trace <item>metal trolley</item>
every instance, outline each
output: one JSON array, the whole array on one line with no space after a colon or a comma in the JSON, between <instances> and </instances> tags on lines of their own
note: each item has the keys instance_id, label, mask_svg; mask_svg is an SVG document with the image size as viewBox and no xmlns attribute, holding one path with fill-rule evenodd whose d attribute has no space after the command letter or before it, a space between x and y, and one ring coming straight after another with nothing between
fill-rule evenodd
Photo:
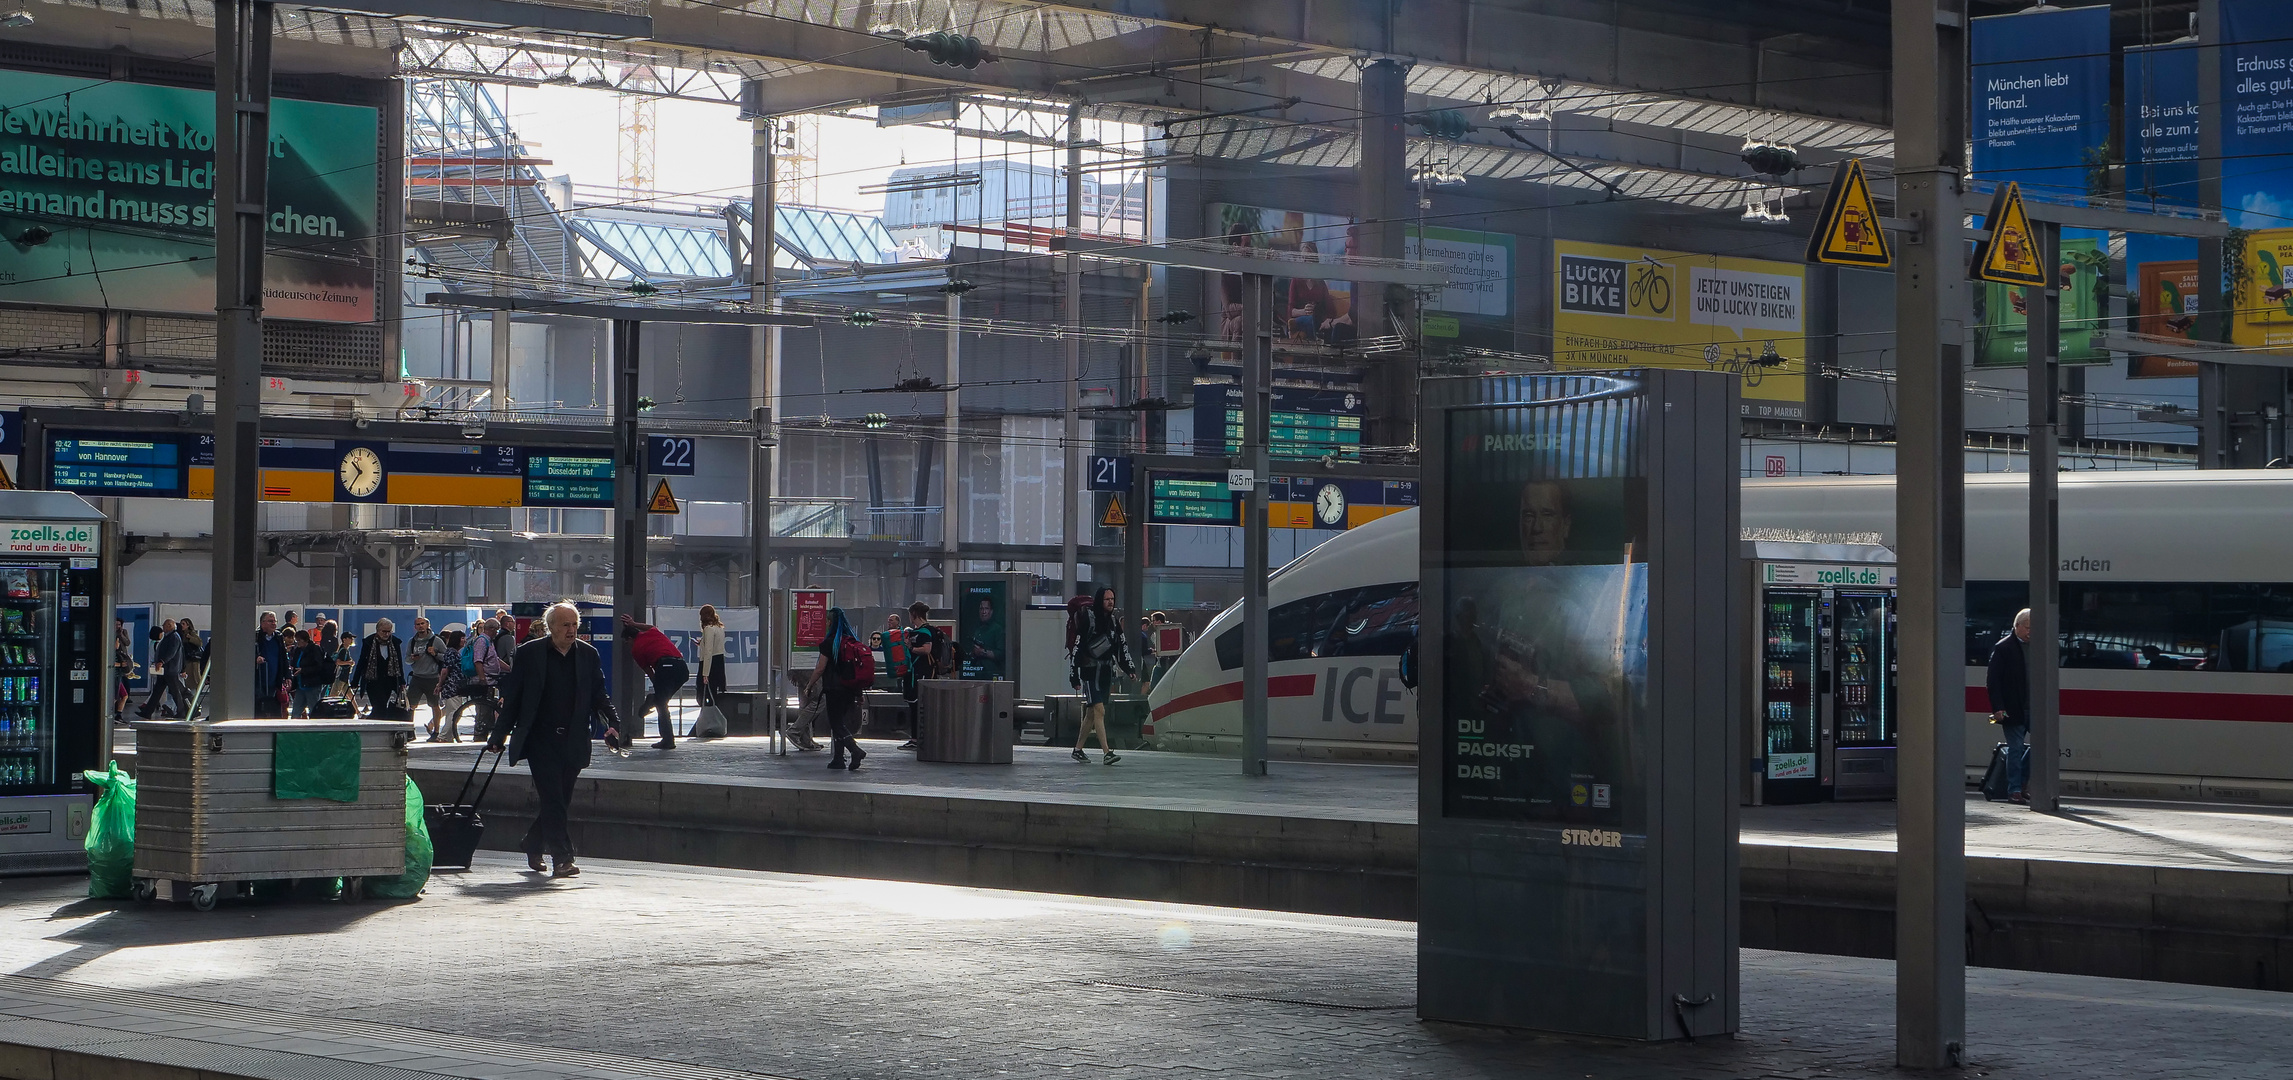
<instances>
[{"instance_id":1,"label":"metal trolley","mask_svg":"<svg viewBox=\"0 0 2293 1080\"><path fill-rule=\"evenodd\" d=\"M414 731L412 723L368 720L241 720L215 722L137 721L137 808L133 871L135 898L186 900L198 911L211 910L222 896L240 894L259 881L341 878L346 899L362 899L364 878L400 876L404 871L406 762ZM361 743L355 802L274 797L274 740L287 732L356 732Z\"/></svg>"}]
</instances>

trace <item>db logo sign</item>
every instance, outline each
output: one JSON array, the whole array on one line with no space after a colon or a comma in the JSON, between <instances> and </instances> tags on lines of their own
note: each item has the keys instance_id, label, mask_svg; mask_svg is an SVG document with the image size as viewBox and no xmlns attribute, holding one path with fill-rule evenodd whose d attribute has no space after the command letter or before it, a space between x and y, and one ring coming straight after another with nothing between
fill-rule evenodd
<instances>
[{"instance_id":1,"label":"db logo sign","mask_svg":"<svg viewBox=\"0 0 2293 1080\"><path fill-rule=\"evenodd\" d=\"M1780 455L1766 455L1765 460L1765 475L1771 477L1781 477L1787 475L1787 461L1785 457Z\"/></svg>"}]
</instances>

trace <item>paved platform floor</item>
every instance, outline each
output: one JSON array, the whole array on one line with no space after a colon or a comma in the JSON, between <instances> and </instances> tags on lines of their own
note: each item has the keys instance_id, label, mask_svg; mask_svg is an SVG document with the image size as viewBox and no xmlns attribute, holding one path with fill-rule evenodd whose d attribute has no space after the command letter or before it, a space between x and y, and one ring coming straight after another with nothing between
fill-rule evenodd
<instances>
[{"instance_id":1,"label":"paved platform floor","mask_svg":"<svg viewBox=\"0 0 2293 1080\"><path fill-rule=\"evenodd\" d=\"M227 904L214 912L81 900L84 878L0 880L0 1043L70 1046L127 1059L202 1063L215 1075L421 1080L430 1077L897 1078L1243 1076L1329 1080L1354 1077L1845 1078L1903 1075L1892 1069L1892 967L1883 961L1747 951L1740 1038L1640 1047L1420 1023L1414 1016L1414 928L1408 924L870 881L597 862L579 879L550 881L488 856L472 872L437 875L424 899L403 903ZM2283 1078L2293 1057L2293 995L1978 969L1969 973L1969 1075L2005 1077ZM26 1058L2 1044L0 1067Z\"/></svg>"},{"instance_id":2,"label":"paved platform floor","mask_svg":"<svg viewBox=\"0 0 2293 1080\"><path fill-rule=\"evenodd\" d=\"M1189 810L1219 810L1386 822L1414 822L1417 774L1410 766L1274 762L1267 778L1244 778L1232 759L1181 753L1126 752L1115 766L1074 763L1063 749L1019 746L1013 766L924 764L889 742L863 742L871 753L860 773L828 772L824 752L771 756L763 739L683 741L671 752L642 747L623 760L600 752L590 775L674 780L686 776L715 783L730 778L868 789L935 792ZM2293 868L2293 810L2200 804L2091 800L2072 804L2070 812L2057 818L1971 795L1967 804L1967 845L1969 854L2224 868ZM1743 835L1746 842L1893 850L1895 803L1869 802L1744 808ZM424 745L418 761L467 760L473 746Z\"/></svg>"}]
</instances>

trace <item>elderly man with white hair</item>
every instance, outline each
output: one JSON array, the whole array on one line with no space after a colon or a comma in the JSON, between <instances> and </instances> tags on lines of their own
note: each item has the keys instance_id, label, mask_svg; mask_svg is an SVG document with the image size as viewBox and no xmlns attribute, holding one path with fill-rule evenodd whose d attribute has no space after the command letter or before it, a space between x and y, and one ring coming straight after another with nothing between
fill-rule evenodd
<instances>
[{"instance_id":1,"label":"elderly man with white hair","mask_svg":"<svg viewBox=\"0 0 2293 1080\"><path fill-rule=\"evenodd\" d=\"M402 640L395 635L393 622L384 617L376 622L374 631L362 641L352 675L352 683L363 691L367 699L369 716L387 719L394 708L393 700L406 683L407 667Z\"/></svg>"},{"instance_id":2,"label":"elderly man with white hair","mask_svg":"<svg viewBox=\"0 0 2293 1080\"><path fill-rule=\"evenodd\" d=\"M579 874L567 819L577 775L590 763L592 718L605 717L609 739L618 738L618 717L605 690L603 664L596 648L578 636L580 615L571 601L560 601L545 613L546 634L520 644L502 688L505 701L501 719L488 738L488 748L507 755L512 765L523 759L531 770L539 805L535 821L522 842L531 871L543 872L542 854L552 856L552 877L570 877Z\"/></svg>"}]
</instances>

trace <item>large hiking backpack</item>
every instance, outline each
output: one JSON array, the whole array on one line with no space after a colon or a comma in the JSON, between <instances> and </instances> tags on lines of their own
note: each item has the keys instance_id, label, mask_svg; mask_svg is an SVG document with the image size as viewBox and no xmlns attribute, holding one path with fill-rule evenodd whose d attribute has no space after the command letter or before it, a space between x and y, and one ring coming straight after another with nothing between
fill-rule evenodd
<instances>
[{"instance_id":1,"label":"large hiking backpack","mask_svg":"<svg viewBox=\"0 0 2293 1080\"><path fill-rule=\"evenodd\" d=\"M854 692L863 691L872 687L875 677L875 664L872 652L862 643L855 638L845 638L840 645L835 675L845 690Z\"/></svg>"}]
</instances>

